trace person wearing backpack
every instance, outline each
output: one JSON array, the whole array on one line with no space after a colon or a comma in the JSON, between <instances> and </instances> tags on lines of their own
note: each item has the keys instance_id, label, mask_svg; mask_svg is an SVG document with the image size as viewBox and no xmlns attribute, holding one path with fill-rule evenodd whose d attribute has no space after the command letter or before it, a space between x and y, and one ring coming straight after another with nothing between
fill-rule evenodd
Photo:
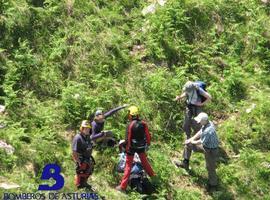
<instances>
[{"instance_id":1,"label":"person wearing backpack","mask_svg":"<svg viewBox=\"0 0 270 200\"><path fill-rule=\"evenodd\" d=\"M146 150L147 148L150 144L151 137L146 122L142 121L139 117L139 111L137 107L136 106L132 106L128 108L128 117L130 121L130 122L127 127L125 143L126 143L126 163L124 172L124 176L122 178L120 185L116 187L116 190L123 192L126 190L128 183L129 178L131 173L133 160L134 158L134 154L136 153L138 154L141 161L143 167L147 174L151 177L155 176L155 174L150 164L147 159Z\"/></svg>"},{"instance_id":2,"label":"person wearing backpack","mask_svg":"<svg viewBox=\"0 0 270 200\"><path fill-rule=\"evenodd\" d=\"M193 82L191 81L187 81L189 82L186 82L183 88L183 92L180 96L176 96L175 100L177 101L186 98L186 110L183 128L186 134L187 138L190 138L192 130L193 128L195 133L196 132L200 129L200 125L193 118L203 111L202 110L203 106L208 103L211 99L211 95L207 92L206 91L206 85L205 83L201 81L197 81Z\"/></svg>"},{"instance_id":3,"label":"person wearing backpack","mask_svg":"<svg viewBox=\"0 0 270 200\"><path fill-rule=\"evenodd\" d=\"M203 106L211 100L211 96L206 90L206 85L205 83L201 81L197 81L193 82L191 81L187 81L184 86L182 94L178 96L176 96L175 100L177 101L186 98L186 108L184 121L183 126L183 130L185 131L186 135L186 139L187 139L191 138L192 128L195 133L201 128L201 125L194 120L195 119L193 118L203 111L202 110Z\"/></svg>"},{"instance_id":4,"label":"person wearing backpack","mask_svg":"<svg viewBox=\"0 0 270 200\"><path fill-rule=\"evenodd\" d=\"M91 187L87 182L89 176L93 173L94 167L95 162L93 157L92 156L92 144L89 136L91 131L91 125L88 120L83 120L80 127L80 133L76 134L72 142L72 155L73 159L76 164L76 168L75 185L76 185L78 189L86 187L87 188L91 188Z\"/></svg>"}]
</instances>

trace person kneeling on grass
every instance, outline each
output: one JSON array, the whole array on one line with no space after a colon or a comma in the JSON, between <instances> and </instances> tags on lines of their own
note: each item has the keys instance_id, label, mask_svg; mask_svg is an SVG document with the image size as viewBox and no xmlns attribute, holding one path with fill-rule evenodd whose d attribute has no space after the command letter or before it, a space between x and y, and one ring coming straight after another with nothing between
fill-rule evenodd
<instances>
[{"instance_id":1,"label":"person kneeling on grass","mask_svg":"<svg viewBox=\"0 0 270 200\"><path fill-rule=\"evenodd\" d=\"M132 166L134 155L136 152L138 154L144 169L150 177L156 176L152 168L147 159L146 152L145 154L146 149L150 144L150 133L149 133L147 124L143 121L139 119L139 111L137 107L136 106L132 106L127 110L129 111L128 116L130 122L127 128L126 139L126 152L127 154L126 159L126 163L123 177L120 185L116 187L116 191L117 190L122 192L126 190L128 183L128 182L132 168Z\"/></svg>"},{"instance_id":2,"label":"person kneeling on grass","mask_svg":"<svg viewBox=\"0 0 270 200\"><path fill-rule=\"evenodd\" d=\"M91 123L92 127L92 132L91 137L90 135L92 141L102 146L108 146L113 147L115 144L116 143L114 138L113 135L112 131L104 130L103 131L106 119L122 109L123 109L128 106L126 104L122 106L120 106L104 113L102 110L97 110L94 115L94 119Z\"/></svg>"},{"instance_id":3,"label":"person kneeling on grass","mask_svg":"<svg viewBox=\"0 0 270 200\"><path fill-rule=\"evenodd\" d=\"M208 187L209 190L215 190L217 186L218 182L218 180L216 172L216 163L218 156L218 148L219 142L217 134L214 125L211 121L208 120L208 116L207 114L202 112L197 116L194 118L197 122L201 124L202 128L192 137L191 138L186 140L183 154L184 160L181 162L175 162L175 164L179 167L181 167L187 170L189 169L189 162L191 155L191 151L204 153L206 162L206 167L208 172L208 176L209 180Z\"/></svg>"}]
</instances>

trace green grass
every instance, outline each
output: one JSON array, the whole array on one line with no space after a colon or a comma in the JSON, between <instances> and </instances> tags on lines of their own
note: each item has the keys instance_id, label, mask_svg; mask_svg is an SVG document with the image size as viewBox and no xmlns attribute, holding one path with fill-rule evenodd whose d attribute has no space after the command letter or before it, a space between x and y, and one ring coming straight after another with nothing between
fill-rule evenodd
<instances>
[{"instance_id":1,"label":"green grass","mask_svg":"<svg viewBox=\"0 0 270 200\"><path fill-rule=\"evenodd\" d=\"M71 156L70 144L81 120L87 118L98 106L106 110L126 103L138 105L141 109L143 118L148 122L153 138L153 143L149 152L149 158L158 176L157 193L147 197L149 199L269 199L270 178L269 165L269 115L270 32L269 5L256 0L243 0L239 1L227 0L180 1L170 0L163 6L157 6L156 12L145 16L141 14L142 9L151 3L142 0L100 1L13 1L0 2L0 103L6 105L7 113L0 115L0 121L8 126L4 129L0 129L0 138L13 146L16 150L12 156L0 150L0 180L20 184L20 188L8 192L37 192L43 166L48 163L56 163L60 165L65 179L65 187L59 192L76 192L73 181L75 171ZM192 173L188 174L184 170L175 168L172 159L181 159L184 136L182 126L185 105L172 101L181 91L183 85L188 79L205 81L214 100L204 108L218 126L222 152L217 170L220 181L219 190L211 195L206 192L207 175L203 154L194 154L191 161ZM126 195L116 192L114 188L122 177L113 171L117 158L117 149L94 152L97 163L95 171L90 181L100 194L109 199L140 199L144 196L129 190ZM113 130L118 139L123 138L125 134L125 111L121 111L108 121L105 128ZM4 191L0 190L0 197Z\"/></svg>"}]
</instances>

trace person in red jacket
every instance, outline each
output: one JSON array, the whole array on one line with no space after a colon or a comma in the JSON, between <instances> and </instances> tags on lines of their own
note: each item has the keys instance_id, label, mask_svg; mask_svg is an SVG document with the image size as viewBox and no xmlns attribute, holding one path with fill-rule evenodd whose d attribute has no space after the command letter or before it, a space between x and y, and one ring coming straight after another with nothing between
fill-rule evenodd
<instances>
[{"instance_id":1,"label":"person in red jacket","mask_svg":"<svg viewBox=\"0 0 270 200\"><path fill-rule=\"evenodd\" d=\"M126 154L127 152L126 160L126 164L124 172L124 176L122 178L120 185L116 187L116 190L121 191L125 191L127 187L129 178L131 172L134 155L136 152L139 156L144 169L150 177L155 176L155 174L152 168L147 159L147 156L145 152L147 148L150 144L151 138L148 128L147 124L139 118L139 111L137 107L136 106L132 106L128 108L129 113L128 117L130 121L129 125L127 126L126 137Z\"/></svg>"}]
</instances>

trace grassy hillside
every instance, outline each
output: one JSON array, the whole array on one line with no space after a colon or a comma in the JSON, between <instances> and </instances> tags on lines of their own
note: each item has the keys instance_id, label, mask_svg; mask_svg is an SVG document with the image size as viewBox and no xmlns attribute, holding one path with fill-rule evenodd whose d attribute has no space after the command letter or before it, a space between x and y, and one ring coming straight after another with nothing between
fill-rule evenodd
<instances>
[{"instance_id":1,"label":"grassy hillside","mask_svg":"<svg viewBox=\"0 0 270 200\"><path fill-rule=\"evenodd\" d=\"M7 0L0 3L0 103L7 107L6 113L0 115L0 122L7 126L0 130L0 139L15 147L15 152L11 155L0 149L0 181L17 183L22 187L8 192L36 192L38 187L43 166L48 163L57 163L61 166L65 181L65 185L61 192L76 192L73 182L74 165L71 159L70 143L81 121L98 108L109 109L125 103L138 105L142 112L142 116L148 123L154 140L149 151L149 158L159 178L158 191L148 199L270 199L270 125L269 121L270 111L270 3L264 3L259 0L204 0L200 1L186 0L169 0L163 5L161 1L125 0L112 1L98 0L94 1L56 0ZM187 80L204 80L213 99L205 108L217 126L218 133L221 143L221 154L217 171L220 181L220 189L211 195L205 191L207 176L203 155L194 154L191 161L192 175L187 174L184 170L175 168L171 161L182 157L184 135L181 127L184 114L184 105L173 100ZM121 177L113 171L118 159L117 148L94 152L97 163L91 182L98 192L108 199L142 199L140 194L130 191L126 194L120 194L114 190ZM106 122L106 129L112 129L118 139L123 138L125 133L125 112L121 111ZM142 14L143 10L153 3L156 9L154 13ZM0 188L0 196L6 191Z\"/></svg>"}]
</instances>

